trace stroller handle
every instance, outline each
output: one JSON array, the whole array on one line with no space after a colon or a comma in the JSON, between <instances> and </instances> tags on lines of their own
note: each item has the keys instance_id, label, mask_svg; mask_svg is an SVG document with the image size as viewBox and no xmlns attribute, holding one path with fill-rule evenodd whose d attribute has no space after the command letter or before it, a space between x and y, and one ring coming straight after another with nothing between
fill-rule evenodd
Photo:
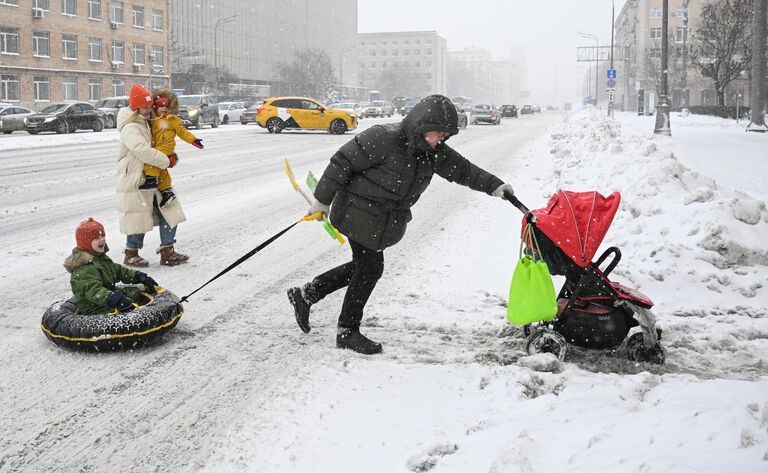
<instances>
[{"instance_id":1,"label":"stroller handle","mask_svg":"<svg viewBox=\"0 0 768 473\"><path fill-rule=\"evenodd\" d=\"M533 215L525 205L521 203L513 193L505 190L504 194L504 198L513 204L517 208L530 220L533 218Z\"/></svg>"}]
</instances>

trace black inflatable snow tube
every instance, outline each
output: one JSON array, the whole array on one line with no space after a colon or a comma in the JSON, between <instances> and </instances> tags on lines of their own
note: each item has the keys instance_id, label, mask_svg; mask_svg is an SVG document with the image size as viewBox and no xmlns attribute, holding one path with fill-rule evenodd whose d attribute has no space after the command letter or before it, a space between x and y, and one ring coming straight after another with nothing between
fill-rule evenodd
<instances>
[{"instance_id":1,"label":"black inflatable snow tube","mask_svg":"<svg viewBox=\"0 0 768 473\"><path fill-rule=\"evenodd\" d=\"M51 305L42 318L41 329L50 340L62 347L75 350L96 352L138 348L158 339L174 327L185 312L176 294L159 287L158 293L153 296L142 292L143 303L130 312L84 315L78 314L74 298L57 302Z\"/></svg>"}]
</instances>

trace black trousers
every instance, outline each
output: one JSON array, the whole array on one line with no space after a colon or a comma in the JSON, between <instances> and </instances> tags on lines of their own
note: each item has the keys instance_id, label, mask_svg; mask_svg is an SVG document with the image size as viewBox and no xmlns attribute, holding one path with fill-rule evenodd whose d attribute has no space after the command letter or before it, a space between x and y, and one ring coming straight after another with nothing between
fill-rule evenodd
<instances>
[{"instance_id":1,"label":"black trousers","mask_svg":"<svg viewBox=\"0 0 768 473\"><path fill-rule=\"evenodd\" d=\"M350 240L349 244L353 254L352 261L334 268L316 277L304 287L304 295L308 302L315 303L335 291L346 286L348 286L339 318L338 327L358 329L362 320L364 307L383 272L384 264L383 250L371 250L358 243Z\"/></svg>"}]
</instances>

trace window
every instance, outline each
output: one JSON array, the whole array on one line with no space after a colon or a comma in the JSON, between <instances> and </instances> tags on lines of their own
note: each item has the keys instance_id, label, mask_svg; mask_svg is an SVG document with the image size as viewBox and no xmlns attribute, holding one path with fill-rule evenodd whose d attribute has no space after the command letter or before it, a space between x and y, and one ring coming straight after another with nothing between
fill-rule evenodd
<instances>
[{"instance_id":1,"label":"window","mask_svg":"<svg viewBox=\"0 0 768 473\"><path fill-rule=\"evenodd\" d=\"M101 0L88 0L88 19L101 20Z\"/></svg>"},{"instance_id":2,"label":"window","mask_svg":"<svg viewBox=\"0 0 768 473\"><path fill-rule=\"evenodd\" d=\"M125 83L123 79L113 79L112 82L112 96L121 96L125 95Z\"/></svg>"},{"instance_id":3,"label":"window","mask_svg":"<svg viewBox=\"0 0 768 473\"><path fill-rule=\"evenodd\" d=\"M0 27L0 53L9 54L19 54L19 29L17 28Z\"/></svg>"},{"instance_id":4,"label":"window","mask_svg":"<svg viewBox=\"0 0 768 473\"><path fill-rule=\"evenodd\" d=\"M151 64L157 69L163 70L164 64L164 51L163 47L154 46L152 60Z\"/></svg>"},{"instance_id":5,"label":"window","mask_svg":"<svg viewBox=\"0 0 768 473\"><path fill-rule=\"evenodd\" d=\"M662 37L662 28L650 28L650 39L661 39Z\"/></svg>"},{"instance_id":6,"label":"window","mask_svg":"<svg viewBox=\"0 0 768 473\"><path fill-rule=\"evenodd\" d=\"M403 52L403 56L408 56L410 54L410 50L408 49L404 49Z\"/></svg>"},{"instance_id":7,"label":"window","mask_svg":"<svg viewBox=\"0 0 768 473\"><path fill-rule=\"evenodd\" d=\"M426 49L424 51L425 56L426 55L430 55L431 57L432 53L432 49L430 48Z\"/></svg>"},{"instance_id":8,"label":"window","mask_svg":"<svg viewBox=\"0 0 768 473\"><path fill-rule=\"evenodd\" d=\"M140 6L134 5L132 9L133 22L133 26L141 28L144 28L144 7Z\"/></svg>"},{"instance_id":9,"label":"window","mask_svg":"<svg viewBox=\"0 0 768 473\"><path fill-rule=\"evenodd\" d=\"M50 33L41 31L33 31L33 55L40 57L50 57Z\"/></svg>"},{"instance_id":10,"label":"window","mask_svg":"<svg viewBox=\"0 0 768 473\"><path fill-rule=\"evenodd\" d=\"M43 10L48 11L49 11L49 0L36 0L33 2L34 8Z\"/></svg>"},{"instance_id":11,"label":"window","mask_svg":"<svg viewBox=\"0 0 768 473\"><path fill-rule=\"evenodd\" d=\"M33 76L34 90L34 101L50 101L50 84L48 76Z\"/></svg>"},{"instance_id":12,"label":"window","mask_svg":"<svg viewBox=\"0 0 768 473\"><path fill-rule=\"evenodd\" d=\"M679 8L674 11L673 15L681 18L685 17L685 9L683 8Z\"/></svg>"},{"instance_id":13,"label":"window","mask_svg":"<svg viewBox=\"0 0 768 473\"><path fill-rule=\"evenodd\" d=\"M88 42L89 48L89 61L96 61L100 62L102 59L102 42L101 38L89 38Z\"/></svg>"},{"instance_id":14,"label":"window","mask_svg":"<svg viewBox=\"0 0 768 473\"><path fill-rule=\"evenodd\" d=\"M112 63L115 64L115 63L119 64L124 63L124 42L113 41L112 46Z\"/></svg>"},{"instance_id":15,"label":"window","mask_svg":"<svg viewBox=\"0 0 768 473\"><path fill-rule=\"evenodd\" d=\"M100 100L102 97L102 84L101 79L97 78L89 78L89 100Z\"/></svg>"},{"instance_id":16,"label":"window","mask_svg":"<svg viewBox=\"0 0 768 473\"><path fill-rule=\"evenodd\" d=\"M65 76L62 80L63 89L64 93L64 100L72 101L73 100L77 100L77 78L73 76Z\"/></svg>"},{"instance_id":17,"label":"window","mask_svg":"<svg viewBox=\"0 0 768 473\"><path fill-rule=\"evenodd\" d=\"M650 48L649 51L649 57L652 59L658 59L662 57L662 49L660 48Z\"/></svg>"},{"instance_id":18,"label":"window","mask_svg":"<svg viewBox=\"0 0 768 473\"><path fill-rule=\"evenodd\" d=\"M688 40L687 29L682 27L678 27L675 31L675 36L676 42L682 43L683 42L687 42Z\"/></svg>"},{"instance_id":19,"label":"window","mask_svg":"<svg viewBox=\"0 0 768 473\"><path fill-rule=\"evenodd\" d=\"M138 43L134 43L133 48L133 65L145 65L145 49L144 44Z\"/></svg>"},{"instance_id":20,"label":"window","mask_svg":"<svg viewBox=\"0 0 768 473\"><path fill-rule=\"evenodd\" d=\"M376 55L376 50L372 49L371 49L369 53L369 54L371 57L375 57Z\"/></svg>"},{"instance_id":21,"label":"window","mask_svg":"<svg viewBox=\"0 0 768 473\"><path fill-rule=\"evenodd\" d=\"M111 22L119 24L124 24L124 9L122 1L113 1L111 4Z\"/></svg>"},{"instance_id":22,"label":"window","mask_svg":"<svg viewBox=\"0 0 768 473\"><path fill-rule=\"evenodd\" d=\"M359 65L360 69L364 69L366 66L364 62L360 62Z\"/></svg>"},{"instance_id":23,"label":"window","mask_svg":"<svg viewBox=\"0 0 768 473\"><path fill-rule=\"evenodd\" d=\"M430 79L432 78L432 74L430 73L425 73L425 79Z\"/></svg>"},{"instance_id":24,"label":"window","mask_svg":"<svg viewBox=\"0 0 768 473\"><path fill-rule=\"evenodd\" d=\"M13 5L18 6L18 0L0 0L0 4Z\"/></svg>"},{"instance_id":25,"label":"window","mask_svg":"<svg viewBox=\"0 0 768 473\"><path fill-rule=\"evenodd\" d=\"M158 31L163 31L164 24L163 17L163 10L152 9L152 26L153 30Z\"/></svg>"},{"instance_id":26,"label":"window","mask_svg":"<svg viewBox=\"0 0 768 473\"><path fill-rule=\"evenodd\" d=\"M432 62L430 61L425 61L425 67L430 68L432 67Z\"/></svg>"},{"instance_id":27,"label":"window","mask_svg":"<svg viewBox=\"0 0 768 473\"><path fill-rule=\"evenodd\" d=\"M420 55L421 51L420 49L414 49L413 52L414 55Z\"/></svg>"},{"instance_id":28,"label":"window","mask_svg":"<svg viewBox=\"0 0 768 473\"><path fill-rule=\"evenodd\" d=\"M376 62L370 62L369 67L371 68L375 68L376 66Z\"/></svg>"},{"instance_id":29,"label":"window","mask_svg":"<svg viewBox=\"0 0 768 473\"><path fill-rule=\"evenodd\" d=\"M414 66L414 67L418 68L422 66L421 65L420 61L415 61Z\"/></svg>"},{"instance_id":30,"label":"window","mask_svg":"<svg viewBox=\"0 0 768 473\"><path fill-rule=\"evenodd\" d=\"M62 34L62 57L66 59L77 59L77 37L74 35L70 35Z\"/></svg>"},{"instance_id":31,"label":"window","mask_svg":"<svg viewBox=\"0 0 768 473\"><path fill-rule=\"evenodd\" d=\"M72 16L76 16L77 4L77 0L61 0L62 14Z\"/></svg>"},{"instance_id":32,"label":"window","mask_svg":"<svg viewBox=\"0 0 768 473\"><path fill-rule=\"evenodd\" d=\"M662 18L663 14L663 12L661 8L652 7L650 13L650 17L653 18Z\"/></svg>"},{"instance_id":33,"label":"window","mask_svg":"<svg viewBox=\"0 0 768 473\"><path fill-rule=\"evenodd\" d=\"M399 52L398 49L393 49L392 52L392 56L398 56Z\"/></svg>"},{"instance_id":34,"label":"window","mask_svg":"<svg viewBox=\"0 0 768 473\"><path fill-rule=\"evenodd\" d=\"M381 67L382 69L387 68L387 62L385 61L381 63Z\"/></svg>"},{"instance_id":35,"label":"window","mask_svg":"<svg viewBox=\"0 0 768 473\"><path fill-rule=\"evenodd\" d=\"M19 80L18 75L4 75L0 75L0 100L7 101L19 101Z\"/></svg>"}]
</instances>

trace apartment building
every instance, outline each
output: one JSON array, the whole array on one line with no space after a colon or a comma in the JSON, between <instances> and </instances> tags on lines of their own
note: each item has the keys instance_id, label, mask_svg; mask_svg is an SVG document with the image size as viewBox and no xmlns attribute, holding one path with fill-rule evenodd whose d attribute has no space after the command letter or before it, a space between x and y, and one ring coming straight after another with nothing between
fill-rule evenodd
<instances>
[{"instance_id":1,"label":"apartment building","mask_svg":"<svg viewBox=\"0 0 768 473\"><path fill-rule=\"evenodd\" d=\"M618 75L616 98L617 105L631 111L637 111L639 107L650 113L658 100L656 88L660 75L662 31L662 0L627 0L615 22L615 36L616 44L624 47L616 52L616 67ZM711 81L701 76L696 65L687 56L686 51L698 24L703 0L669 0L668 29L669 36L668 81L668 90L672 108L678 109L685 105L716 105L717 98Z\"/></svg>"},{"instance_id":2,"label":"apartment building","mask_svg":"<svg viewBox=\"0 0 768 473\"><path fill-rule=\"evenodd\" d=\"M108 96L126 95L134 82L152 88L169 85L168 64L169 30L167 1L161 0L111 1L107 0L0 0L0 101L16 103L37 110L51 102L72 101L94 101Z\"/></svg>"},{"instance_id":3,"label":"apartment building","mask_svg":"<svg viewBox=\"0 0 768 473\"><path fill-rule=\"evenodd\" d=\"M399 96L425 96L431 94L447 94L448 64L447 42L435 31L411 31L401 32L359 33L357 45L351 53L357 60L358 86L381 92L381 97L390 100Z\"/></svg>"},{"instance_id":4,"label":"apartment building","mask_svg":"<svg viewBox=\"0 0 768 473\"><path fill-rule=\"evenodd\" d=\"M475 103L482 102L489 102L498 104L509 103L519 103L523 96L523 92L526 86L526 75L525 64L520 64L511 60L494 60L490 51L480 48L469 48L461 51L449 51L449 85L448 89L450 96L462 96L471 97Z\"/></svg>"}]
</instances>

